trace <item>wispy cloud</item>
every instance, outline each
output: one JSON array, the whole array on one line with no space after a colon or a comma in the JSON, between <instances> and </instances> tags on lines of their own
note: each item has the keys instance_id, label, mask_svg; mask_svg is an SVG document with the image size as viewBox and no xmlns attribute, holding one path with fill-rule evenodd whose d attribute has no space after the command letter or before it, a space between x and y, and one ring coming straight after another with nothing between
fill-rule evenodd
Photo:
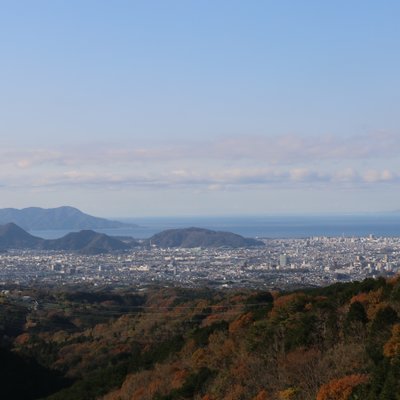
<instances>
[{"instance_id":1,"label":"wispy cloud","mask_svg":"<svg viewBox=\"0 0 400 400\"><path fill-rule=\"evenodd\" d=\"M77 148L67 147L63 149L42 148L28 151L21 149L0 149L0 180L5 187L31 187L40 188L60 186L121 188L129 186L158 188L189 187L200 187L216 190L239 187L309 187L322 188L332 184L338 187L361 186L383 184L397 184L400 179L400 165L398 161L400 138L394 134L378 133L363 136L335 137L329 135L314 137L281 136L263 137L259 136L220 138L213 141L192 143L161 144L145 147L136 147L95 144Z\"/></svg>"},{"instance_id":2,"label":"wispy cloud","mask_svg":"<svg viewBox=\"0 0 400 400\"><path fill-rule=\"evenodd\" d=\"M400 135L381 132L377 133L344 137L330 135L310 136L287 135L275 136L241 136L222 138L211 141L204 141L167 144L156 144L151 146L111 145L90 144L78 148L72 147L58 148L40 148L27 151L22 149L0 149L0 165L13 165L21 169L42 165L72 166L77 165L90 165L152 163L160 163L179 160L223 160L234 162L250 160L272 165L286 165L304 163L329 161L385 159L398 157L400 149Z\"/></svg>"},{"instance_id":3,"label":"wispy cloud","mask_svg":"<svg viewBox=\"0 0 400 400\"><path fill-rule=\"evenodd\" d=\"M129 172L112 173L71 170L59 174L55 173L50 173L39 176L25 176L18 179L1 179L5 186L42 187L68 186L85 187L99 187L120 189L129 186L153 188L200 187L215 190L243 187L291 187L298 188L304 186L318 188L323 188L333 184L339 187L376 185L377 184L400 183L400 174L387 170L373 170L357 171L350 169L338 170L322 172L317 170L298 168L288 168L246 169L234 168L236 169L219 170L191 171L187 170L156 172L151 173Z\"/></svg>"},{"instance_id":4,"label":"wispy cloud","mask_svg":"<svg viewBox=\"0 0 400 400\"><path fill-rule=\"evenodd\" d=\"M379 133L344 137L329 135L309 136L287 135L267 137L255 136L230 138L218 141L214 143L214 155L218 156L248 159L266 160L275 164L288 164L302 162L329 160L348 160L371 159L386 157L396 157L400 148L400 136L383 132Z\"/></svg>"}]
</instances>

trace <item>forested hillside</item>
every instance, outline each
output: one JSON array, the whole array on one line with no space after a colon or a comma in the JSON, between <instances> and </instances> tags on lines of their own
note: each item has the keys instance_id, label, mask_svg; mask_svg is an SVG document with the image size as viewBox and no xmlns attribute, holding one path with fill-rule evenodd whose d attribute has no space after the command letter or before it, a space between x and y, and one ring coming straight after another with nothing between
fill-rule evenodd
<instances>
[{"instance_id":1,"label":"forested hillside","mask_svg":"<svg viewBox=\"0 0 400 400\"><path fill-rule=\"evenodd\" d=\"M14 289L1 297L0 322L3 350L2 369L16 369L2 390L10 392L0 398L63 400L174 400L187 399L210 400L267 400L315 399L320 400L400 400L400 277L389 281L382 279L335 285L329 287L288 293L243 291L219 291L170 288L149 288L143 291L102 291L34 290L18 292ZM26 397L22 383L31 369L37 369L37 363L41 366L30 397Z\"/></svg>"}]
</instances>

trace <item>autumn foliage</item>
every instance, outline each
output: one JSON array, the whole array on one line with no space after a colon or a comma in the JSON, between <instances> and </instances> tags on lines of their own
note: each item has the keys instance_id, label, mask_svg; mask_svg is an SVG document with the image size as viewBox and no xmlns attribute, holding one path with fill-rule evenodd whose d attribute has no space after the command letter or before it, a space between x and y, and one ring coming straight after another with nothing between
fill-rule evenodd
<instances>
[{"instance_id":1,"label":"autumn foliage","mask_svg":"<svg viewBox=\"0 0 400 400\"><path fill-rule=\"evenodd\" d=\"M384 346L384 355L387 357L391 357L400 356L400 324L395 324L392 329L392 335L391 337Z\"/></svg>"},{"instance_id":2,"label":"autumn foliage","mask_svg":"<svg viewBox=\"0 0 400 400\"><path fill-rule=\"evenodd\" d=\"M38 299L40 306L37 310L27 310L7 303L0 311L0 325L2 341L10 353L26 360L32 360L63 379L46 400L317 400L398 400L392 393L400 392L400 280L368 279L362 282L340 283L324 288L298 290L290 293L245 290L227 291L153 287L139 293L132 288L108 291L55 292L38 290L30 295Z\"/></svg>"},{"instance_id":3,"label":"autumn foliage","mask_svg":"<svg viewBox=\"0 0 400 400\"><path fill-rule=\"evenodd\" d=\"M353 374L345 377L333 380L322 386L317 395L316 400L348 400L354 389L358 386L367 382L369 376L361 374Z\"/></svg>"}]
</instances>

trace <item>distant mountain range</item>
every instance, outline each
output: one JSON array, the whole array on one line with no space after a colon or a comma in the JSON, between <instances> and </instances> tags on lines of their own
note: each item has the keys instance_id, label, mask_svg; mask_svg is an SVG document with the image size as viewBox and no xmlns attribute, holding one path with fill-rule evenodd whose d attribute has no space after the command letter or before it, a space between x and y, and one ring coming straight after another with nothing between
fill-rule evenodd
<instances>
[{"instance_id":1,"label":"distant mountain range","mask_svg":"<svg viewBox=\"0 0 400 400\"><path fill-rule=\"evenodd\" d=\"M237 234L229 232L213 231L213 230L191 227L192 228L174 229L166 230L154 235L148 240L150 245L155 245L162 248L174 248L178 247L185 248L193 248L197 247L208 248L229 247L230 248L251 247L264 246L264 243L258 240L250 238L245 238Z\"/></svg>"},{"instance_id":2,"label":"distant mountain range","mask_svg":"<svg viewBox=\"0 0 400 400\"><path fill-rule=\"evenodd\" d=\"M67 206L45 209L37 207L32 207L21 209L8 208L0 209L0 224L14 223L27 231L34 230L72 230L95 229L109 229L120 228L136 225L130 224L126 224L116 221L112 221L102 218L95 217L84 213L75 208Z\"/></svg>"},{"instance_id":3,"label":"distant mountain range","mask_svg":"<svg viewBox=\"0 0 400 400\"><path fill-rule=\"evenodd\" d=\"M156 246L162 248L172 248L176 247L187 248L192 248L197 247L208 248L227 247L232 248L264 246L263 242L253 239L249 239L233 233L227 232L218 232L206 229L197 228L175 229L164 231L153 236L149 239L141 243L131 238L123 240L89 230L83 230L79 232L70 233L58 239L47 240L34 236L30 234L20 227L13 223L9 223L0 227L0 250L17 249L58 250L71 251L78 252L82 254L94 254L107 253L113 251L121 251L140 246Z\"/></svg>"}]
</instances>

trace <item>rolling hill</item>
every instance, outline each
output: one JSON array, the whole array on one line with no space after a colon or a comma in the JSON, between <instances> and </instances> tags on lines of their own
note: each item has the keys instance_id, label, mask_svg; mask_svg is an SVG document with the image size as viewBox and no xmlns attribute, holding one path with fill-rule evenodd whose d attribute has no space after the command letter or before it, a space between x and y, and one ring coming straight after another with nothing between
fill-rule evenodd
<instances>
[{"instance_id":1,"label":"rolling hill","mask_svg":"<svg viewBox=\"0 0 400 400\"><path fill-rule=\"evenodd\" d=\"M128 244L110 236L89 230L83 230L79 232L70 233L59 239L47 240L33 236L15 224L10 223L0 227L0 250L15 249L59 250L78 252L82 254L93 254L106 253L112 251L122 251L138 245L135 240L131 240Z\"/></svg>"},{"instance_id":2,"label":"rolling hill","mask_svg":"<svg viewBox=\"0 0 400 400\"><path fill-rule=\"evenodd\" d=\"M61 238L52 240L46 240L42 242L42 248L46 250L55 250L76 251L82 254L97 254L120 250L126 250L131 247L119 240L104 234L98 233L91 230L81 230L83 231L70 233Z\"/></svg>"},{"instance_id":3,"label":"rolling hill","mask_svg":"<svg viewBox=\"0 0 400 400\"><path fill-rule=\"evenodd\" d=\"M154 235L148 240L148 244L164 248L178 247L185 248L196 248L194 247L210 248L227 247L232 248L249 247L264 246L264 243L255 239L245 238L237 234L226 232L215 231L201 228L191 227L192 228L174 229L166 230Z\"/></svg>"}]
</instances>

